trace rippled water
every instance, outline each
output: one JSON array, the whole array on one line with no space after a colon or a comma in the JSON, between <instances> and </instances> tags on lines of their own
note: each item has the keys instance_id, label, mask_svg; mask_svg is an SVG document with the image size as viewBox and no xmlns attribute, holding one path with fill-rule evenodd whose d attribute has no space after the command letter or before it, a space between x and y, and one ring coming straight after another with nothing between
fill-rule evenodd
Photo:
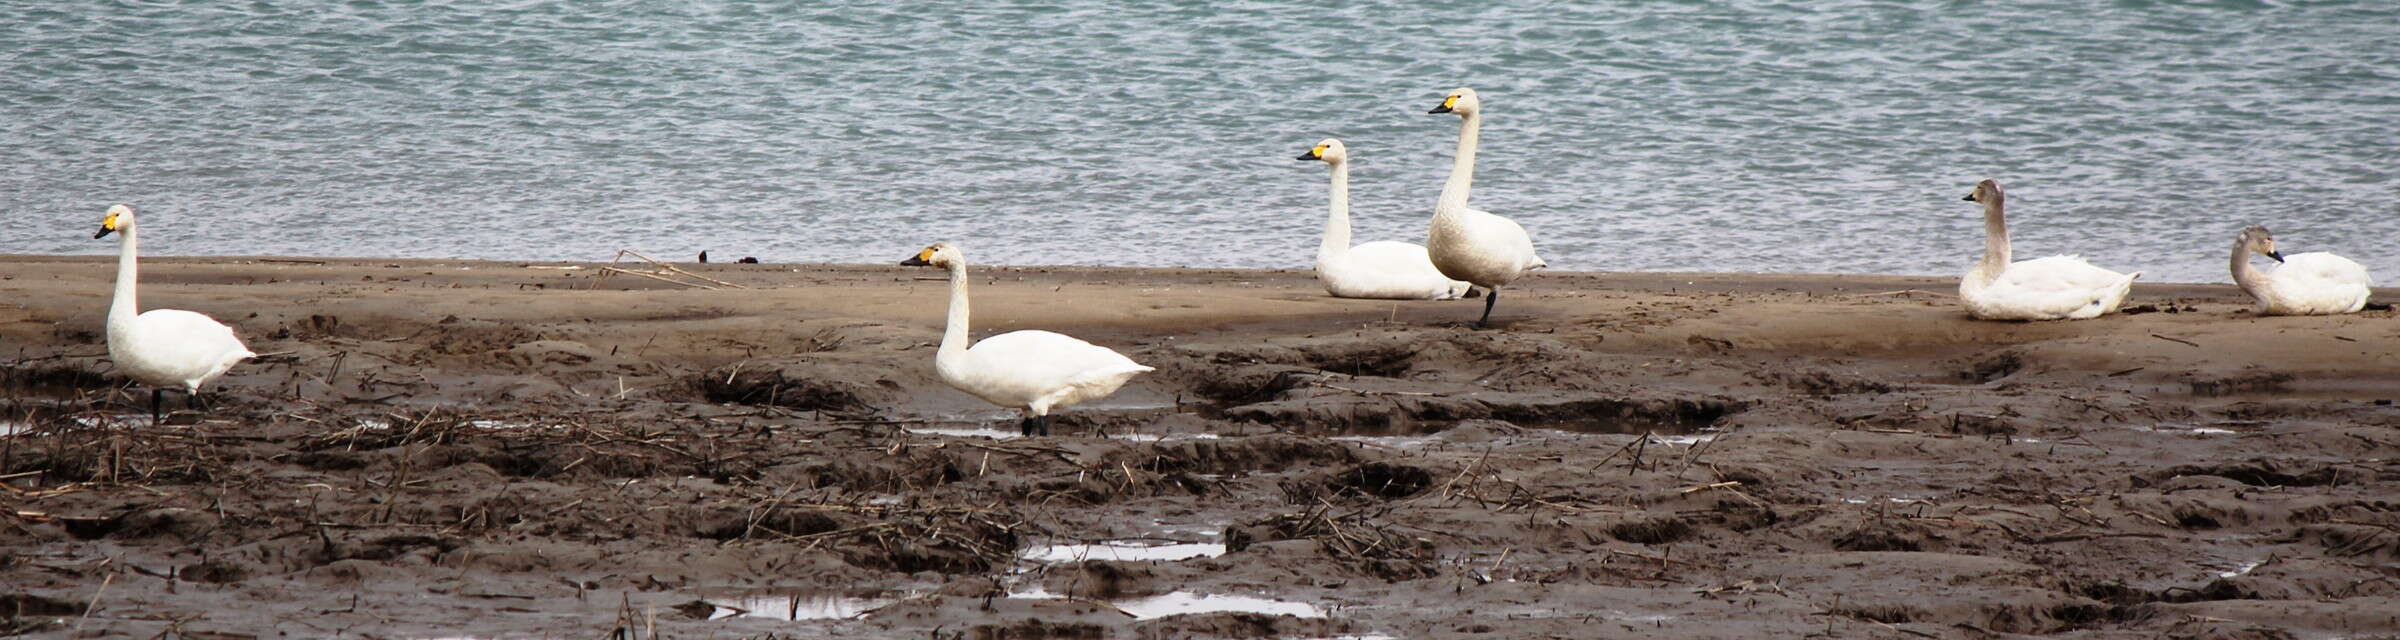
<instances>
[{"instance_id":1,"label":"rippled water","mask_svg":"<svg viewBox=\"0 0 2400 640\"><path fill-rule=\"evenodd\" d=\"M2224 255L2240 225L2268 223L2288 251L2337 250L2399 278L2400 2L1661 2L1606 6L1526 0L1268 4L1188 1L765 6L727 2L249 2L0 3L0 253L105 253L114 247L88 237L108 202L143 206L151 253L605 259L617 248L796 261L894 262L931 240L962 240L978 262L1307 267L1323 215L1325 167L1291 159L1320 137L1342 136L1351 148L1360 239L1420 238L1455 141L1457 118L1424 114L1452 86L1476 86L1488 111L1474 204L1522 221L1552 265L1564 269L1959 273L1980 245L1975 206L1958 200L1984 176L2010 187L2021 256L2071 251L2160 280L2225 281Z\"/></svg>"}]
</instances>

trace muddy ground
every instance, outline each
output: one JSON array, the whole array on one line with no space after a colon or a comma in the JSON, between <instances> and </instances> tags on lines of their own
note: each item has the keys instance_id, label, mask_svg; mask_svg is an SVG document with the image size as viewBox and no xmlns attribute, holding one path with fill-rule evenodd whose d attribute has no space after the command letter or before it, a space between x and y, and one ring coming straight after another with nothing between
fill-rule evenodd
<instances>
[{"instance_id":1,"label":"muddy ground","mask_svg":"<svg viewBox=\"0 0 2400 640\"><path fill-rule=\"evenodd\" d=\"M2072 323L1982 323L1958 313L1948 280L1892 277L1538 273L1506 293L1495 330L1465 329L1481 300L1394 303L1327 299L1305 272L1070 268L976 269L977 336L1026 327L1066 331L1159 367L1110 399L1063 414L1054 437L1015 438L1013 418L934 380L930 364L946 304L940 272L876 266L709 265L692 271L745 288L696 289L583 265L367 260L154 259L145 262L143 306L200 310L232 324L262 356L220 381L208 407L149 424L146 397L111 374L101 333L113 263L101 258L0 257L0 546L0 633L35 637L784 638L1583 638L2355 638L2400 637L2400 325L2388 309L2332 318L2255 318L2230 285L2140 285L2130 314Z\"/></svg>"}]
</instances>

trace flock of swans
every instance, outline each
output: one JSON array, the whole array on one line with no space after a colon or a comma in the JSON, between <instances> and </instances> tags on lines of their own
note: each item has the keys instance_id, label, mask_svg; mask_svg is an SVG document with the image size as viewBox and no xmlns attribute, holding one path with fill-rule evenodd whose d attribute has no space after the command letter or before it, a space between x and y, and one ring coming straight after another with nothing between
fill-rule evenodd
<instances>
[{"instance_id":1,"label":"flock of swans","mask_svg":"<svg viewBox=\"0 0 2400 640\"><path fill-rule=\"evenodd\" d=\"M1314 266L1319 280L1333 297L1442 300L1474 296L1473 287L1483 288L1484 312L1473 326L1487 326L1501 288L1547 263L1537 255L1529 233L1514 220L1468 207L1483 105L1475 91L1463 88L1451 92L1429 113L1458 115L1461 127L1451 173L1437 201L1424 246L1384 240L1352 246L1348 202L1348 151L1338 139L1323 139L1298 159L1322 161L1331 167L1330 212ZM935 357L935 371L946 384L1001 407L1022 411L1023 435L1049 435L1049 413L1111 394L1135 376L1154 370L1110 349L1058 333L1035 330L1013 331L968 344L969 302L965 255L958 246L944 242L925 247L901 265L942 267L949 271L950 297L946 329ZM152 420L157 421L161 389L181 388L190 402L201 386L253 355L228 326L196 312L163 309L137 313L135 295L138 228L132 208L121 204L110 208L95 239L118 232L121 246L114 295L106 326L110 357L127 377L152 388ZM1987 244L1983 256L1961 279L1959 300L1972 318L1995 320L2059 320L2095 318L2120 308L2139 273L2118 273L2065 254L2013 263L2005 216L2005 194L1996 181L1982 180L1965 199L1983 205ZM2252 225L2237 236L2230 265L2235 282L2256 300L2261 315L2339 314L2359 311L2369 298L2371 281L2363 265L2327 252L2281 255L2266 228ZM2250 263L2254 252L2283 264L2271 272L2261 272Z\"/></svg>"}]
</instances>

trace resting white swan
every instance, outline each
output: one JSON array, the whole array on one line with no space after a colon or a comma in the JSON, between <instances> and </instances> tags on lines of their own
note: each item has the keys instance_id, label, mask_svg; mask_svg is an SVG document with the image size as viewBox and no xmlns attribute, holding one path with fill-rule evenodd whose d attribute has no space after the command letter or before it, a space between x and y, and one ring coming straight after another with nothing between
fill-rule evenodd
<instances>
[{"instance_id":1,"label":"resting white swan","mask_svg":"<svg viewBox=\"0 0 2400 640\"><path fill-rule=\"evenodd\" d=\"M1960 298L1972 317L1990 320L2046 320L2095 318L2119 308L2140 272L2122 274L2091 265L2079 257L2063 255L2011 263L2011 249L2004 214L2005 195L1994 180L1982 180L1964 200L1983 203L1987 244L1982 260L1965 275L1960 284Z\"/></svg>"},{"instance_id":2,"label":"resting white swan","mask_svg":"<svg viewBox=\"0 0 2400 640\"><path fill-rule=\"evenodd\" d=\"M2362 309L2370 296L2371 279L2365 267L2351 260L2331 253L2315 252L2286 256L2278 253L2272 234L2264 226L2250 226L2238 236L2232 254L2231 269L2235 283L2257 300L2257 312L2262 315L2311 315L2352 313ZM2249 255L2252 251L2283 263L2272 272L2260 272L2250 264Z\"/></svg>"},{"instance_id":3,"label":"resting white swan","mask_svg":"<svg viewBox=\"0 0 2400 640\"><path fill-rule=\"evenodd\" d=\"M959 247L943 241L921 250L901 265L945 267L950 272L951 292L946 330L935 360L938 375L946 384L1002 407L1020 409L1026 414L1020 426L1024 435L1049 435L1048 413L1111 394L1137 374L1155 370L1109 349L1058 333L1035 330L1012 331L968 345L969 309L965 260Z\"/></svg>"},{"instance_id":4,"label":"resting white swan","mask_svg":"<svg viewBox=\"0 0 2400 640\"><path fill-rule=\"evenodd\" d=\"M1327 138L1300 156L1299 161L1320 160L1331 166L1330 210L1323 239L1316 256L1315 268L1318 278L1332 296L1348 298L1454 300L1471 291L1469 283L1449 279L1433 266L1423 245L1395 241L1379 241L1350 246L1351 232L1348 201L1348 159L1345 146L1337 139Z\"/></svg>"},{"instance_id":5,"label":"resting white swan","mask_svg":"<svg viewBox=\"0 0 2400 640\"><path fill-rule=\"evenodd\" d=\"M138 230L133 209L121 204L110 207L95 240L114 232L120 234L120 254L112 304L106 323L108 351L118 371L135 381L152 387L151 407L154 423L158 420L161 388L174 387L186 391L188 404L202 384L221 375L242 360L254 356L234 334L229 327L201 313L163 308L137 313L136 299Z\"/></svg>"},{"instance_id":6,"label":"resting white swan","mask_svg":"<svg viewBox=\"0 0 2400 640\"><path fill-rule=\"evenodd\" d=\"M1441 192L1429 230L1427 247L1429 259L1444 276L1487 288L1485 311L1474 326L1485 327L1496 302L1498 289L1535 268L1547 266L1536 253L1528 233L1515 221L1468 207L1481 118L1479 99L1473 89L1461 88L1450 93L1441 104L1428 113L1456 113L1463 121L1451 176Z\"/></svg>"}]
</instances>

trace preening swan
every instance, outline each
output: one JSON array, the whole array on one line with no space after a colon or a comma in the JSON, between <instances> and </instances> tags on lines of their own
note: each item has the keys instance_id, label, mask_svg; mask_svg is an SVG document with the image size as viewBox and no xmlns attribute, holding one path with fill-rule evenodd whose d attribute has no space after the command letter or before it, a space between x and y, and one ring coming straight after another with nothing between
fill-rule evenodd
<instances>
[{"instance_id":1,"label":"preening swan","mask_svg":"<svg viewBox=\"0 0 2400 640\"><path fill-rule=\"evenodd\" d=\"M955 245L945 242L924 248L901 265L945 267L949 271L951 287L947 326L935 360L938 375L948 385L1002 407L1022 410L1026 414L1020 426L1023 435L1049 435L1048 413L1111 394L1137 374L1155 370L1109 349L1058 333L1035 330L1015 331L987 338L968 346L969 304L964 253Z\"/></svg>"},{"instance_id":2,"label":"preening swan","mask_svg":"<svg viewBox=\"0 0 2400 640\"><path fill-rule=\"evenodd\" d=\"M1481 117L1479 99L1473 89L1461 88L1450 93L1439 106L1428 113L1457 113L1463 120L1452 172L1440 195L1429 231L1427 247L1430 260L1443 275L1484 287L1488 291L1484 313L1474 326L1484 327L1488 322L1500 288L1532 269L1547 266L1536 253L1528 233L1515 221L1468 207Z\"/></svg>"},{"instance_id":3,"label":"preening swan","mask_svg":"<svg viewBox=\"0 0 2400 640\"><path fill-rule=\"evenodd\" d=\"M2256 299L2258 313L2262 315L2311 315L2352 313L2362 309L2370 295L2371 280L2366 269L2358 263L2332 253L2314 252L2286 256L2279 253L2271 233L2264 226L2250 226L2238 236L2231 257L2232 276L2241 289ZM2271 272L2260 272L2251 265L2249 255L2252 251L2276 260L2282 264Z\"/></svg>"},{"instance_id":4,"label":"preening swan","mask_svg":"<svg viewBox=\"0 0 2400 640\"><path fill-rule=\"evenodd\" d=\"M1297 158L1302 161L1320 160L1331 166L1330 210L1323 239L1316 256L1315 268L1318 278L1332 296L1348 298L1402 299L1455 299L1465 295L1472 285L1446 277L1433 266L1424 247L1415 244L1395 241L1379 241L1350 246L1351 234L1348 191L1348 158L1345 146L1337 139L1327 138Z\"/></svg>"},{"instance_id":5,"label":"preening swan","mask_svg":"<svg viewBox=\"0 0 2400 640\"><path fill-rule=\"evenodd\" d=\"M246 348L229 327L201 313L163 308L137 313L136 299L138 228L132 208L121 204L110 207L94 240L114 232L120 234L120 254L112 304L106 323L108 351L116 369L135 381L152 387L151 408L154 423L158 421L161 389L173 386L187 392L187 404L202 384L221 375L242 360L257 355Z\"/></svg>"},{"instance_id":6,"label":"preening swan","mask_svg":"<svg viewBox=\"0 0 2400 640\"><path fill-rule=\"evenodd\" d=\"M1983 203L1987 244L1982 260L1965 275L1960 284L1960 298L1972 317L1991 320L2033 320L2090 319L2118 309L2140 272L2122 274L2091 265L2079 257L2063 255L2011 263L2011 249L2004 214L2005 195L1994 180L1982 180L1964 200Z\"/></svg>"}]
</instances>

